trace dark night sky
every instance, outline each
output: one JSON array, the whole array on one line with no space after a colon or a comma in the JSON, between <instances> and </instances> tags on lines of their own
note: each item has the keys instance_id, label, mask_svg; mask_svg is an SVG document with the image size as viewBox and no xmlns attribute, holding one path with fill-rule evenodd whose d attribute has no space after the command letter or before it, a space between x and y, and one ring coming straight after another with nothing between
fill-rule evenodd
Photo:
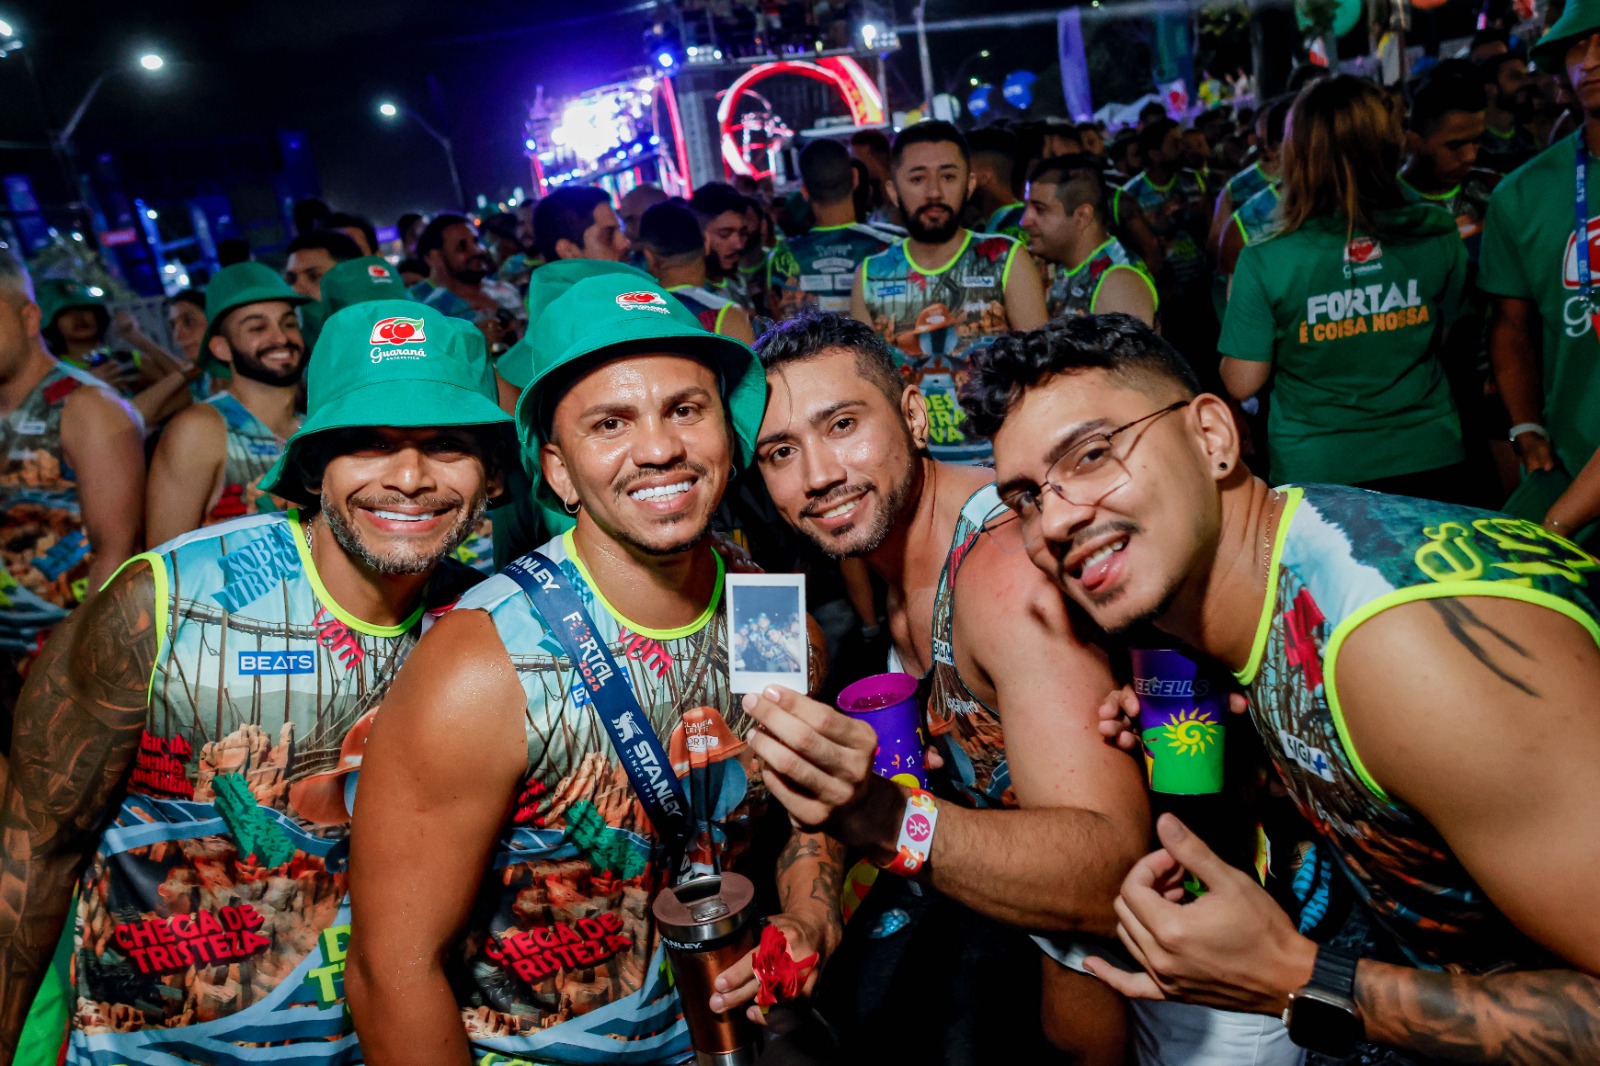
<instances>
[{"instance_id":1,"label":"dark night sky","mask_svg":"<svg viewBox=\"0 0 1600 1066\"><path fill-rule=\"evenodd\" d=\"M287 0L250 4L107 0L0 0L0 15L23 36L59 125L97 73L152 48L167 57L170 66L157 78L133 71L112 78L95 101L76 136L80 148L189 141L299 128L308 134L328 202L389 223L402 211L438 209L449 201L448 173L437 145L413 124L384 124L375 116L375 102L386 96L404 100L453 137L466 191L504 194L529 180L521 150L522 124L538 83L557 95L599 83L643 60L639 44L649 16L635 0L456 0ZM1049 62L1054 33L1030 30L932 35L935 64L946 73L977 47L1010 48L1024 66ZM42 141L42 113L22 63L15 57L0 63L0 140ZM930 0L930 18L1060 6L1033 0ZM916 80L914 41L897 60L908 81Z\"/></svg>"}]
</instances>

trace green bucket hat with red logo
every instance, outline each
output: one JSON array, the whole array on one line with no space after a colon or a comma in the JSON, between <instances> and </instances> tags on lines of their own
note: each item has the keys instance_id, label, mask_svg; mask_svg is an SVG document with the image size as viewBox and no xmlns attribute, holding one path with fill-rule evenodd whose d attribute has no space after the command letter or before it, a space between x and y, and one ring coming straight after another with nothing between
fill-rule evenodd
<instances>
[{"instance_id":1,"label":"green bucket hat with red logo","mask_svg":"<svg viewBox=\"0 0 1600 1066\"><path fill-rule=\"evenodd\" d=\"M527 299L528 323L523 337L499 358L496 369L502 378L520 390L527 386L534 372L534 360L531 339L536 324L551 302L582 279L609 274L623 274L645 282L653 282L649 274L631 265L619 262L584 259L567 259L546 264L535 269L531 274Z\"/></svg>"},{"instance_id":2,"label":"green bucket hat with red logo","mask_svg":"<svg viewBox=\"0 0 1600 1066\"><path fill-rule=\"evenodd\" d=\"M281 457L261 480L262 489L299 504L313 504L317 496L306 487L306 470L300 462L307 441L334 430L368 427L426 428L483 427L495 430L502 465L514 461L515 448L512 421L497 404L497 391L483 336L469 321L453 319L412 301L386 300L361 303L334 313L325 322L309 365L307 414L299 431L290 438Z\"/></svg>"},{"instance_id":3,"label":"green bucket hat with red logo","mask_svg":"<svg viewBox=\"0 0 1600 1066\"><path fill-rule=\"evenodd\" d=\"M265 302L285 302L295 307L311 301L292 289L277 272L264 264L252 261L230 265L217 272L205 290L207 326L199 347L199 363L202 369L217 370L224 365L210 353L210 342L224 318L233 311L250 304Z\"/></svg>"},{"instance_id":4,"label":"green bucket hat with red logo","mask_svg":"<svg viewBox=\"0 0 1600 1066\"><path fill-rule=\"evenodd\" d=\"M674 353L704 358L718 371L723 399L735 437L737 462L746 469L751 465L767 395L765 373L750 348L738 340L706 331L691 311L654 280L612 270L579 280L550 302L531 327L532 375L517 404L516 423L524 467L532 480L537 500L549 508L558 508L561 502L543 481L538 458L548 420L562 393L542 385L558 372L630 352Z\"/></svg>"},{"instance_id":5,"label":"green bucket hat with red logo","mask_svg":"<svg viewBox=\"0 0 1600 1066\"><path fill-rule=\"evenodd\" d=\"M361 303L379 300L408 300L409 296L396 268L379 256L367 256L338 263L323 275L320 283L325 315L330 316L348 307Z\"/></svg>"},{"instance_id":6,"label":"green bucket hat with red logo","mask_svg":"<svg viewBox=\"0 0 1600 1066\"><path fill-rule=\"evenodd\" d=\"M1541 70L1561 68L1565 49L1577 40L1600 30L1600 0L1569 0L1560 17L1548 29L1531 50L1532 57L1539 63Z\"/></svg>"}]
</instances>

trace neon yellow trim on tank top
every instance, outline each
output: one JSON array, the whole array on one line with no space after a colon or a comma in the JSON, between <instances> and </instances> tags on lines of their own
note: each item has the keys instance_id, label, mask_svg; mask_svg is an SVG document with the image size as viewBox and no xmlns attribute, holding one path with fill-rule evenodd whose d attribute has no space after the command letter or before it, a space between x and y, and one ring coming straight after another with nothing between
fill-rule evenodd
<instances>
[{"instance_id":1,"label":"neon yellow trim on tank top","mask_svg":"<svg viewBox=\"0 0 1600 1066\"><path fill-rule=\"evenodd\" d=\"M1600 624L1575 604L1542 590L1510 585L1492 581L1449 581L1395 590L1360 607L1334 629L1324 653L1324 693L1343 750L1363 784L1380 800L1396 808L1405 807L1393 798L1373 779L1360 758L1351 739L1337 694L1335 681L1338 654L1349 635L1360 625L1386 610L1404 604L1434 599L1478 596L1511 599L1549 608L1574 620L1584 627L1596 644L1600 646Z\"/></svg>"},{"instance_id":2,"label":"neon yellow trim on tank top","mask_svg":"<svg viewBox=\"0 0 1600 1066\"><path fill-rule=\"evenodd\" d=\"M154 589L154 620L156 628L157 646L147 684L147 699L152 698L157 665L160 661L165 650L168 625L170 588L165 559L157 553L147 551L132 556L119 566L98 591L102 591L124 571L134 564L141 561L148 563L151 571Z\"/></svg>"},{"instance_id":3,"label":"neon yellow trim on tank top","mask_svg":"<svg viewBox=\"0 0 1600 1066\"><path fill-rule=\"evenodd\" d=\"M1297 487L1284 488L1286 499L1279 521L1273 544L1266 590L1249 658L1242 670L1235 672L1236 679L1246 687L1255 681L1270 632L1284 543L1295 512L1303 497L1303 490Z\"/></svg>"},{"instance_id":4,"label":"neon yellow trim on tank top","mask_svg":"<svg viewBox=\"0 0 1600 1066\"><path fill-rule=\"evenodd\" d=\"M907 262L918 272L927 276L935 276L943 273L956 263L966 251L971 242L973 234L971 230L964 230L964 238L958 249L943 265L933 270L923 269L912 257L908 241L905 245L904 252Z\"/></svg>"},{"instance_id":5,"label":"neon yellow trim on tank top","mask_svg":"<svg viewBox=\"0 0 1600 1066\"><path fill-rule=\"evenodd\" d=\"M1021 242L1013 242L1012 248L1007 255L1006 264L1002 272L1001 280L1002 296L1009 283L1009 277L1018 252L1023 248Z\"/></svg>"},{"instance_id":6,"label":"neon yellow trim on tank top","mask_svg":"<svg viewBox=\"0 0 1600 1066\"><path fill-rule=\"evenodd\" d=\"M677 639L691 635L702 629L713 617L722 598L725 573L724 562L719 552L712 552L716 562L716 578L709 602L698 617L686 625L670 629L655 629L640 625L620 613L607 599L583 562L576 548L573 532L570 528L562 536L562 542L568 556L603 608L619 623L633 633L661 641Z\"/></svg>"},{"instance_id":7,"label":"neon yellow trim on tank top","mask_svg":"<svg viewBox=\"0 0 1600 1066\"><path fill-rule=\"evenodd\" d=\"M726 335L723 328L724 322L724 318L734 305L730 302L718 310L715 320L713 332L720 335Z\"/></svg>"},{"instance_id":8,"label":"neon yellow trim on tank top","mask_svg":"<svg viewBox=\"0 0 1600 1066\"><path fill-rule=\"evenodd\" d=\"M1153 311L1159 311L1159 297L1155 284L1143 270L1133 265L1118 263L1107 269L1097 282L1090 303L1091 313L1096 313L1095 308L1100 290L1112 273L1118 270L1128 270L1133 272L1148 286L1153 302Z\"/></svg>"},{"instance_id":9,"label":"neon yellow trim on tank top","mask_svg":"<svg viewBox=\"0 0 1600 1066\"><path fill-rule=\"evenodd\" d=\"M340 621L350 628L366 634L382 638L391 638L403 634L418 622L425 610L424 604L420 602L412 614L402 623L392 626L381 626L358 619L341 607L324 585L309 551L298 508L291 508L287 514L293 541L316 598Z\"/></svg>"}]
</instances>

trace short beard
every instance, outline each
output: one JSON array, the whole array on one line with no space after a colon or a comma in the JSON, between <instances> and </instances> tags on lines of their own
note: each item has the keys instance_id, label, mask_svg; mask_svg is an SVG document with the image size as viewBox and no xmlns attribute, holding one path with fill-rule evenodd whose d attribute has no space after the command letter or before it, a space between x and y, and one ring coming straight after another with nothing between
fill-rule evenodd
<instances>
[{"instance_id":1,"label":"short beard","mask_svg":"<svg viewBox=\"0 0 1600 1066\"><path fill-rule=\"evenodd\" d=\"M950 208L947 222L937 227L923 223L918 215L907 215L905 219L905 228L912 239L924 244L941 244L953 239L962 229L962 213L967 205L964 197L962 202Z\"/></svg>"},{"instance_id":2,"label":"short beard","mask_svg":"<svg viewBox=\"0 0 1600 1066\"><path fill-rule=\"evenodd\" d=\"M462 269L451 269L449 272L453 280L463 285L470 286L479 285L490 272L484 269L473 267Z\"/></svg>"},{"instance_id":3,"label":"short beard","mask_svg":"<svg viewBox=\"0 0 1600 1066\"><path fill-rule=\"evenodd\" d=\"M432 570L470 536L487 508L487 495L480 491L468 507L461 512L455 525L439 549L430 554L406 554L388 557L378 555L362 541L360 534L338 509L332 507L325 492L321 501L321 513L336 541L344 552L375 573L392 576L421 574Z\"/></svg>"},{"instance_id":4,"label":"short beard","mask_svg":"<svg viewBox=\"0 0 1600 1066\"><path fill-rule=\"evenodd\" d=\"M270 370L252 353L243 352L229 342L233 371L243 378L274 387L291 387L299 384L306 370L306 360L303 346L291 344L285 346L298 353L299 357L292 368L281 371Z\"/></svg>"},{"instance_id":5,"label":"short beard","mask_svg":"<svg viewBox=\"0 0 1600 1066\"><path fill-rule=\"evenodd\" d=\"M857 558L872 554L880 548L898 523L903 510L917 479L919 456L910 433L905 435L909 453L909 461L904 472L881 497L881 506L871 525L866 528L859 543L841 550L838 539L831 538L824 540L811 533L806 534L823 553L834 559ZM831 508L830 497L835 501L846 497L859 490L860 485L848 485L809 505L801 512L805 518Z\"/></svg>"}]
</instances>

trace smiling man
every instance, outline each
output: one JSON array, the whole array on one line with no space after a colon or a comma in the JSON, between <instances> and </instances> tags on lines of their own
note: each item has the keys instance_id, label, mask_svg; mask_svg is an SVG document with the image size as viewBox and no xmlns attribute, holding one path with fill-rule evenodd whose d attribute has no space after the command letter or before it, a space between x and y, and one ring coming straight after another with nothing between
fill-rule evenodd
<instances>
[{"instance_id":1,"label":"smiling man","mask_svg":"<svg viewBox=\"0 0 1600 1066\"><path fill-rule=\"evenodd\" d=\"M280 509L284 503L260 489L261 478L273 467L300 421L295 405L307 355L295 307L308 301L260 263L233 265L218 273L207 290L208 327L202 341L202 367L228 367L232 372L225 390L175 416L161 437L153 455L146 493L146 542L157 545L197 528L259 512Z\"/></svg>"},{"instance_id":2,"label":"smiling man","mask_svg":"<svg viewBox=\"0 0 1600 1066\"><path fill-rule=\"evenodd\" d=\"M1269 487L1241 466L1239 434L1224 401L1196 391L1193 373L1163 340L1124 315L1075 319L1001 341L977 359L964 394L977 429L994 436L998 490L1035 564L1099 625L1114 634L1146 621L1234 670L1282 784L1332 853L1382 936L1370 950L1311 942L1251 876L1226 865L1170 814L1157 824L1163 849L1141 860L1124 881L1117 906L1119 938L1146 972L1131 973L1091 959L1093 973L1132 997L1179 1000L1285 1017L1292 1040L1316 1052L1345 1057L1366 1041L1441 1062L1573 1063L1600 1059L1600 918L1590 888L1600 874L1600 805L1589 772L1600 757L1600 718L1589 712L1600 680L1600 616L1592 583L1600 561L1532 523L1456 506L1331 486ZM1134 744L1120 700L1103 709L1103 731ZM1177 903L1185 870L1210 889L1192 904Z\"/></svg>"},{"instance_id":3,"label":"smiling man","mask_svg":"<svg viewBox=\"0 0 1600 1066\"><path fill-rule=\"evenodd\" d=\"M10 1062L20 1022L77 892L68 950L75 946L67 1063L166 1063L176 1055L203 1061L244 1057L265 1042L307 1063L352 1064L362 1058L344 1009L346 823L369 716L424 625L428 609L449 604L477 574L443 562L500 487L500 471L511 453L510 420L498 407L482 340L470 326L403 301L354 306L329 318L311 365L308 418L262 484L300 508L215 526L136 557L58 630L22 692L0 825L0 1058ZM416 323L404 338L393 326Z\"/></svg>"},{"instance_id":4,"label":"smiling man","mask_svg":"<svg viewBox=\"0 0 1600 1066\"><path fill-rule=\"evenodd\" d=\"M351 1004L369 1064L458 1065L503 1056L544 1064L679 1064L691 1055L679 995L669 978L649 900L677 877L676 850L702 869L737 869L775 893L782 912L769 920L787 934L795 957L829 952L839 935L840 849L818 834L795 830L777 858L776 877L750 864L752 838L768 802L757 762L746 741L754 725L729 690L723 560L706 534L734 466L749 464L767 390L759 367L745 344L706 332L666 290L627 271L578 279L536 318L533 337L534 373L516 409L524 460L540 498L576 517L575 526L470 593L435 629L388 695L368 749L352 855ZM665 808L637 794L611 737L636 759L643 729L653 731L679 779L692 828L680 849L658 823ZM588 680L610 666L594 647L573 661L561 633L577 623L606 647L637 706L602 717ZM710 1010L759 1014L749 956L718 976ZM572 591L569 606L545 590L558 580Z\"/></svg>"}]
</instances>

